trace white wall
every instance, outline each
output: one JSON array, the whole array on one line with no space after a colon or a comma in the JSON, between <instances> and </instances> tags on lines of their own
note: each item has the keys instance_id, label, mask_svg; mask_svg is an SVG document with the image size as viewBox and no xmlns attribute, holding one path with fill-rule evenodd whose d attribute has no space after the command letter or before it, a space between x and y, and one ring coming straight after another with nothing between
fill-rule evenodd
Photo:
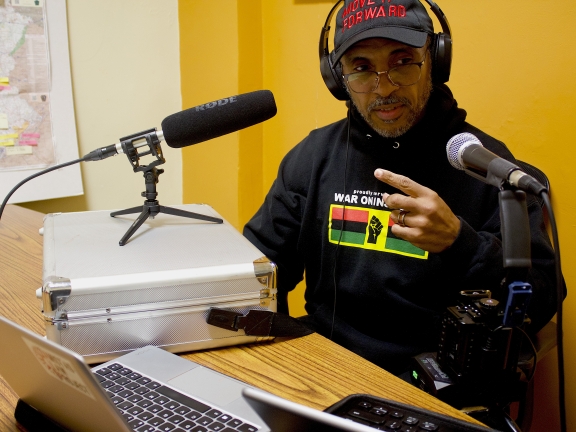
<instances>
[{"instance_id":1,"label":"white wall","mask_svg":"<svg viewBox=\"0 0 576 432\"><path fill-rule=\"evenodd\" d=\"M80 156L97 148L118 142L119 138L154 127L160 128L161 121L168 115L181 110L178 13L178 0L67 0L67 14L72 82ZM127 208L143 204L144 198L140 195L145 189L142 173L134 173L125 154L101 161L81 163L84 196L25 203L24 206L46 213ZM181 151L161 144L167 162L159 167L165 169L157 186L161 205L182 204L182 166ZM148 163L148 158L143 158L142 162Z\"/></svg>"}]
</instances>

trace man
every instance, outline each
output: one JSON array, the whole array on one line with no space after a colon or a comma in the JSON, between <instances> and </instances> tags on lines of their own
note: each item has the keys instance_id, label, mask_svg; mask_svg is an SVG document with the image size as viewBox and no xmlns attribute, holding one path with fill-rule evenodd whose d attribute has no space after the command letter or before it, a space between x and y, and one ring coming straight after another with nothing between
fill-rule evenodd
<instances>
[{"instance_id":1,"label":"man","mask_svg":"<svg viewBox=\"0 0 576 432\"><path fill-rule=\"evenodd\" d=\"M440 317L448 306L455 306L460 290L489 289L502 298L507 286L500 287L506 273L503 266L498 197L498 190L451 167L446 156L446 143L452 136L464 132L472 133L491 151L507 159L514 160L505 145L465 122L466 111L459 109L447 85L433 81L433 25L424 6L418 0L394 0L395 14L386 2L347 0L337 16L333 58L351 102L348 118L314 131L284 157L275 181L261 208L245 228L244 235L278 265L279 310L287 312L286 295L306 274L306 322L323 335L396 374L406 371L412 355L437 349ZM543 225L541 209L535 199L529 201L533 264L527 278L534 291L528 314L532 320L530 331L537 331L553 316L556 307L553 253Z\"/></svg>"}]
</instances>

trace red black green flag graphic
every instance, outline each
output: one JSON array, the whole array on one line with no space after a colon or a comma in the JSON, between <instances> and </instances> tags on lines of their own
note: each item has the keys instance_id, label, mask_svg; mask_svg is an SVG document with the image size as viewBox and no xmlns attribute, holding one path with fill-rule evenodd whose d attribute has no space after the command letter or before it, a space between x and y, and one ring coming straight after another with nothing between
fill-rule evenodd
<instances>
[{"instance_id":1,"label":"red black green flag graphic","mask_svg":"<svg viewBox=\"0 0 576 432\"><path fill-rule=\"evenodd\" d=\"M329 242L338 243L342 245L399 254L416 258L427 259L428 252L416 247L412 244L393 235L390 228L394 223L390 218L390 211L338 205L331 205L329 221Z\"/></svg>"}]
</instances>

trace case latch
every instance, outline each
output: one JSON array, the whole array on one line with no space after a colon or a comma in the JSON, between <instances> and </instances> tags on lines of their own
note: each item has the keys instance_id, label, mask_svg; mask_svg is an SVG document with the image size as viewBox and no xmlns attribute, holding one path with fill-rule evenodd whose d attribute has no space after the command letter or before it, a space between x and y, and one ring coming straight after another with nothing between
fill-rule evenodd
<instances>
[{"instance_id":1,"label":"case latch","mask_svg":"<svg viewBox=\"0 0 576 432\"><path fill-rule=\"evenodd\" d=\"M70 279L59 277L49 277L43 287L43 305L45 311L54 311L61 310L68 299L68 298L71 293L71 283Z\"/></svg>"}]
</instances>

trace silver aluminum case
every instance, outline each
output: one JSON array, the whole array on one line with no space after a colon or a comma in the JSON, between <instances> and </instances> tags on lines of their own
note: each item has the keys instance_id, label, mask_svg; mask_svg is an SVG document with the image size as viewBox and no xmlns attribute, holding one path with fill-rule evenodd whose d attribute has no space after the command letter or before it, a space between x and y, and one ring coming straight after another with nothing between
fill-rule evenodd
<instances>
[{"instance_id":1,"label":"silver aluminum case","mask_svg":"<svg viewBox=\"0 0 576 432\"><path fill-rule=\"evenodd\" d=\"M242 330L236 332L208 325L206 319L210 307L226 308L245 314L251 309L276 310L276 266L226 221L218 224L160 213L156 218L147 220L124 247L117 244L137 215L129 215L112 218L109 211L48 214L44 220L44 244L43 287L39 295L48 338L82 355L90 364L106 361L146 345L156 345L174 353L247 343L271 339L267 337L246 336ZM209 206L196 204L174 207L215 217L222 217Z\"/></svg>"}]
</instances>

